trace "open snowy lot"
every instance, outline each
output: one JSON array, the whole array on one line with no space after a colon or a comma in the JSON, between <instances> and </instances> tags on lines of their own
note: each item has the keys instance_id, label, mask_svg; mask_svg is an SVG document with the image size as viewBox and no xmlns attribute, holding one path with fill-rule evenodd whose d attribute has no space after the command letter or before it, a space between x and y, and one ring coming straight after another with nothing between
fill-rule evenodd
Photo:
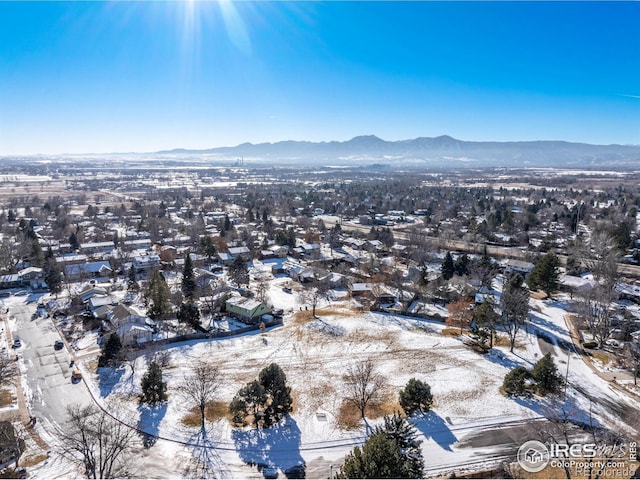
<instances>
[{"instance_id":1,"label":"open snowy lot","mask_svg":"<svg viewBox=\"0 0 640 480\"><path fill-rule=\"evenodd\" d=\"M485 356L475 353L457 338L441 334L443 323L358 310L347 301L318 310L318 318L313 319L308 310L286 316L284 326L275 328L262 335L258 332L232 338L195 341L167 346L172 365L163 372L169 386L170 399L167 404L153 409L139 406L140 383L150 357L142 352L133 372L129 366L114 371L102 370L91 379L95 396L106 405L116 409L139 428L153 435L182 442L200 442L197 427L188 427L181 422L191 407L180 396L177 385L193 360L203 359L220 366L225 380L217 398L227 404L245 383L256 378L261 369L273 362L283 367L293 391L295 410L285 424L261 431L233 428L226 418L212 423L207 441L221 456L210 466L211 472L222 470L241 475L247 462L274 466L283 470L301 463L311 463L320 456L339 465L343 456L355 445L364 441L364 427L350 430L342 428L338 421L340 407L345 394L343 377L348 367L360 360L371 359L387 380L385 404L380 407L381 413L398 409L397 393L412 376L430 383L435 401L433 411L415 423L423 437L425 458L437 459L436 465L456 464L479 453L472 449L462 448L459 443L463 436L491 426L517 421L539 418L545 408L541 403L506 398L499 392L505 373L520 364L530 367L541 354L534 336L523 336L514 356L500 347Z\"/></svg>"}]
</instances>

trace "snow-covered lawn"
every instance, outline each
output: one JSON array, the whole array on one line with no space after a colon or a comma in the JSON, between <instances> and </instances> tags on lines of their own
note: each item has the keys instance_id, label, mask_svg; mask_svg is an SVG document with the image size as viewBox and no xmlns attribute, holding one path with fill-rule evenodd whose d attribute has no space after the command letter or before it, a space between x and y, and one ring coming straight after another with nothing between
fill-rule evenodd
<instances>
[{"instance_id":1,"label":"snow-covered lawn","mask_svg":"<svg viewBox=\"0 0 640 480\"><path fill-rule=\"evenodd\" d=\"M235 471L247 462L273 464L283 470L318 455L316 450L333 447L323 455L333 454L338 461L356 444L364 440L364 428L350 431L341 429L336 420L345 392L343 377L348 367L361 360L371 359L387 380L387 411L397 407L397 393L412 376L430 383L435 400L433 412L416 424L424 438L424 448L445 458L458 456L455 429L462 426L492 424L509 419L533 418L538 414L527 405L504 397L498 392L505 374L521 360L497 349L487 356L475 353L456 338L440 335L443 323L391 315L359 311L348 302L340 302L318 311L318 318L312 319L309 311L286 315L284 326L272 329L263 336L258 332L231 338L194 341L166 346L171 355L171 366L163 372L169 384L170 400L166 405L153 409L138 406L137 399L148 359L142 354L133 374L129 367L114 371L104 371L92 378L94 395L106 404L114 406L137 427L159 437L192 442L197 440L197 429L184 426L181 421L191 407L180 396L176 387L192 361L203 359L221 367L225 381L217 396L227 404L245 383L256 378L261 369L274 361L284 369L293 391L295 410L285 424L263 431L235 429L224 419L211 425L211 434L227 465Z\"/></svg>"},{"instance_id":2,"label":"snow-covered lawn","mask_svg":"<svg viewBox=\"0 0 640 480\"><path fill-rule=\"evenodd\" d=\"M154 408L139 405L140 384L148 363L157 350L141 351L132 371L131 362L119 369L92 372L89 359L81 361L87 383L95 399L128 424L161 440L144 455L150 459L143 468L147 475L164 471L191 475L236 478L257 477L259 473L250 464L273 465L282 470L304 463L309 467L308 476L327 476L330 464L338 467L346 454L365 439L364 426L350 431L342 428L337 420L345 392L344 374L350 366L369 358L385 377L387 398L383 410L390 411L397 407L398 392L412 376L431 385L435 402L431 413L414 421L423 442L423 450L430 474L441 473L465 463L476 464L498 458L492 445L481 448L469 446L468 437L498 425L538 418L558 406L546 399L513 399L499 393L505 374L518 365L530 368L544 353L551 352L561 373L568 375L570 385L562 402L574 418L626 428L609 405L626 407L630 403L570 350L571 339L565 319L567 312L562 301L533 300L528 333L521 331L514 354L509 352L505 342L484 355L474 352L458 338L441 334L444 326L441 322L360 310L355 302L348 300L323 300L318 306L317 319L301 303L295 289L289 294L281 288L291 280L277 276L270 282L269 299L275 308L285 310L284 325L269 329L264 336L257 331L228 338L198 340L161 346L170 356L170 365L163 372L169 386L169 402ZM260 370L274 361L285 371L294 396L294 412L283 423L263 430L233 428L225 418L210 423L206 440L201 437L198 428L185 425L182 421L192 408L180 394L177 386L195 360L205 360L220 367L224 380L216 399L226 405L244 384L256 378ZM170 454L173 442L181 442L178 453ZM536 333L543 333L549 342L537 338ZM374 425L379 419L368 420Z\"/></svg>"}]
</instances>

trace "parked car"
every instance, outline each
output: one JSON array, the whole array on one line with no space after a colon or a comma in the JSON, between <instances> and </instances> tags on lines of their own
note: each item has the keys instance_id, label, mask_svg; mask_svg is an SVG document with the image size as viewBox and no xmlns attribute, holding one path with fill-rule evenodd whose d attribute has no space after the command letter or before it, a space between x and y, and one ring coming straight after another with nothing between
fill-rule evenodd
<instances>
[{"instance_id":1,"label":"parked car","mask_svg":"<svg viewBox=\"0 0 640 480\"><path fill-rule=\"evenodd\" d=\"M264 467L262 471L263 477L266 479L277 479L278 477L278 472L277 468L273 467Z\"/></svg>"},{"instance_id":2,"label":"parked car","mask_svg":"<svg viewBox=\"0 0 640 480\"><path fill-rule=\"evenodd\" d=\"M12 348L16 349L21 347L22 345L21 340L19 337L15 337L12 346Z\"/></svg>"},{"instance_id":3,"label":"parked car","mask_svg":"<svg viewBox=\"0 0 640 480\"><path fill-rule=\"evenodd\" d=\"M80 370L77 368L75 368L72 373L72 374L71 378L73 383L79 382L82 378L82 374Z\"/></svg>"},{"instance_id":4,"label":"parked car","mask_svg":"<svg viewBox=\"0 0 640 480\"><path fill-rule=\"evenodd\" d=\"M289 287L283 287L282 290L283 292L288 293L292 293L292 289Z\"/></svg>"},{"instance_id":5,"label":"parked car","mask_svg":"<svg viewBox=\"0 0 640 480\"><path fill-rule=\"evenodd\" d=\"M54 348L55 350L59 350L63 349L64 345L65 344L61 341L63 340L56 340L54 344Z\"/></svg>"}]
</instances>

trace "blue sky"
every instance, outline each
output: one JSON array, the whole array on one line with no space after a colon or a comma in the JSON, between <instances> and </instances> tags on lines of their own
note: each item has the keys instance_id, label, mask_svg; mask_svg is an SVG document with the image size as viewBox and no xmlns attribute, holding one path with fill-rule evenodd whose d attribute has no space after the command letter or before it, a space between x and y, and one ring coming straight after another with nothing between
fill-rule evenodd
<instances>
[{"instance_id":1,"label":"blue sky","mask_svg":"<svg viewBox=\"0 0 640 480\"><path fill-rule=\"evenodd\" d=\"M177 147L199 148L284 140L346 140L356 135L373 134L388 140L447 134L463 140L521 140L554 139L603 144L640 144L640 3L542 2L290 2L0 2L0 154L150 151Z\"/></svg>"}]
</instances>

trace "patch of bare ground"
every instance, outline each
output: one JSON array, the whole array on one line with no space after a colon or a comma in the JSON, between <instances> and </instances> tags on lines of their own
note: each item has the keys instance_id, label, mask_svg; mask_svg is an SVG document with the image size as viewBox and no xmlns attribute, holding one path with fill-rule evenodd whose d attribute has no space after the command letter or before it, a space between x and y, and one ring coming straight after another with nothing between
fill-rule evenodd
<instances>
[{"instance_id":1,"label":"patch of bare ground","mask_svg":"<svg viewBox=\"0 0 640 480\"><path fill-rule=\"evenodd\" d=\"M32 467L41 463L48 458L47 452L49 448L48 444L41 438L36 429L29 427L26 423L22 425L26 427L22 431L23 438L25 441L26 449L20 458L20 467Z\"/></svg>"},{"instance_id":2,"label":"patch of bare ground","mask_svg":"<svg viewBox=\"0 0 640 480\"><path fill-rule=\"evenodd\" d=\"M244 385L256 379L258 372L254 370L255 362L251 362L251 365L247 364L245 369L240 370L231 372L225 372L225 378L228 374L230 383L232 383L240 385Z\"/></svg>"},{"instance_id":3,"label":"patch of bare ground","mask_svg":"<svg viewBox=\"0 0 640 480\"><path fill-rule=\"evenodd\" d=\"M314 317L311 310L302 310L295 312L293 316L294 318L292 324L304 324L319 318L333 316L340 316L357 317L362 316L363 312L360 311L353 307L337 305L332 305L334 306L320 308L316 309L316 317Z\"/></svg>"},{"instance_id":4,"label":"patch of bare ground","mask_svg":"<svg viewBox=\"0 0 640 480\"><path fill-rule=\"evenodd\" d=\"M506 347L510 347L510 340L508 336L504 334L497 334L494 339L494 346ZM523 341L516 338L514 349L524 349L525 345Z\"/></svg>"},{"instance_id":5,"label":"patch of bare ground","mask_svg":"<svg viewBox=\"0 0 640 480\"><path fill-rule=\"evenodd\" d=\"M399 349L401 345L399 341L399 333L394 331L381 331L359 328L348 333L344 338L351 343L362 344L366 344L381 343L386 345L388 349Z\"/></svg>"},{"instance_id":6,"label":"patch of bare ground","mask_svg":"<svg viewBox=\"0 0 640 480\"><path fill-rule=\"evenodd\" d=\"M441 330L441 335L451 337L458 337L460 334L460 330L457 328L445 328Z\"/></svg>"},{"instance_id":7,"label":"patch of bare ground","mask_svg":"<svg viewBox=\"0 0 640 480\"><path fill-rule=\"evenodd\" d=\"M212 401L207 403L205 410L205 419L210 422L225 418L231 422L232 417L228 409L228 405L226 402L218 401ZM182 418L181 421L185 426L192 427L199 427L201 424L201 418L199 408L196 406L190 409L189 413Z\"/></svg>"},{"instance_id":8,"label":"patch of bare ground","mask_svg":"<svg viewBox=\"0 0 640 480\"><path fill-rule=\"evenodd\" d=\"M317 384L311 383L309 388L304 392L305 401L304 404L310 411L316 411L321 408L324 407L327 401L336 397L337 391L335 387L330 383L325 381Z\"/></svg>"},{"instance_id":9,"label":"patch of bare ground","mask_svg":"<svg viewBox=\"0 0 640 480\"><path fill-rule=\"evenodd\" d=\"M366 407L365 414L368 419L375 419L398 412L402 411L398 403L397 398L392 392L385 392L382 401L378 402L373 402ZM336 418L336 423L338 427L344 430L354 430L362 425L362 420L359 409L352 403L347 401L343 401L340 406Z\"/></svg>"},{"instance_id":10,"label":"patch of bare ground","mask_svg":"<svg viewBox=\"0 0 640 480\"><path fill-rule=\"evenodd\" d=\"M13 393L10 389L4 388L0 391L0 407L5 407L13 404L16 400L16 399Z\"/></svg>"}]
</instances>

